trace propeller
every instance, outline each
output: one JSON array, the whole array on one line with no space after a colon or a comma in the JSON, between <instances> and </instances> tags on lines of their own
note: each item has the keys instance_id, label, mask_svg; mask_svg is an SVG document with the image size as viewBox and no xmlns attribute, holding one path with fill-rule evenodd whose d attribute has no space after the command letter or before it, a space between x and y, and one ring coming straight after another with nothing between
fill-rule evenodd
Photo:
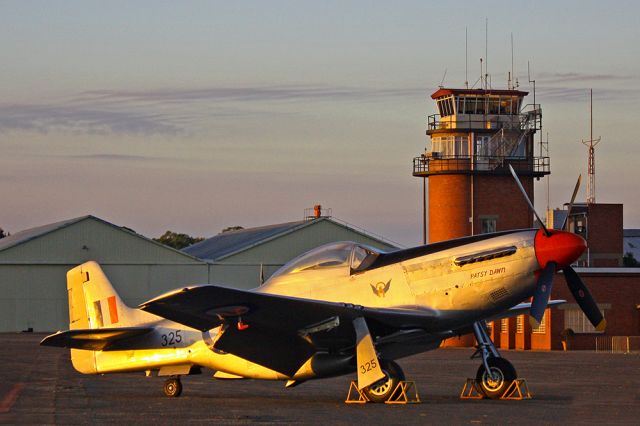
<instances>
[{"instance_id":1,"label":"propeller","mask_svg":"<svg viewBox=\"0 0 640 426\"><path fill-rule=\"evenodd\" d=\"M574 204L575 199L581 183L581 175L579 175L578 179L574 188L574 189L571 200L568 207L567 214L565 217L564 221L560 229L567 231L568 219Z\"/></svg>"},{"instance_id":2,"label":"propeller","mask_svg":"<svg viewBox=\"0 0 640 426\"><path fill-rule=\"evenodd\" d=\"M604 331L607 324L588 289L575 271L570 265L563 268L563 272L568 286L574 298L586 316L597 331Z\"/></svg>"},{"instance_id":3,"label":"propeller","mask_svg":"<svg viewBox=\"0 0 640 426\"><path fill-rule=\"evenodd\" d=\"M553 275L555 272L556 266L556 262L548 262L547 264L540 274L531 305L530 312L530 322L533 327L538 327L541 321L547 306L551 293L553 281Z\"/></svg>"},{"instance_id":4,"label":"propeller","mask_svg":"<svg viewBox=\"0 0 640 426\"><path fill-rule=\"evenodd\" d=\"M551 235L549 231L546 227L544 223L539 216L536 211L533 204L529 198L516 173L511 164L509 164L509 169L516 183L523 195L525 200L541 226L546 236L550 236Z\"/></svg>"},{"instance_id":5,"label":"propeller","mask_svg":"<svg viewBox=\"0 0 640 426\"><path fill-rule=\"evenodd\" d=\"M536 235L534 244L536 252L536 257L542 269L539 274L530 309L530 322L533 327L538 327L547 307L552 287L554 273L558 270L562 270L568 287L577 303L588 319L598 331L603 331L606 327L606 321L603 317L596 303L588 289L570 264L582 254L587 246L584 239L576 234L564 231L555 230L551 231L547 229L535 210L533 205L512 166L509 164L509 169L525 199L542 228L540 233ZM568 209L567 216L561 228L565 229L572 208L581 182L581 176L579 176Z\"/></svg>"}]
</instances>

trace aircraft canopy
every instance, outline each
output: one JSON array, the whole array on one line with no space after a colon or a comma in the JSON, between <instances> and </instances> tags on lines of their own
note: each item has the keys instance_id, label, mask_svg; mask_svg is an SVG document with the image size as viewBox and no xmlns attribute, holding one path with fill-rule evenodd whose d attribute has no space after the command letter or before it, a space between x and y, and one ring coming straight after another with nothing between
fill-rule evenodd
<instances>
[{"instance_id":1,"label":"aircraft canopy","mask_svg":"<svg viewBox=\"0 0 640 426\"><path fill-rule=\"evenodd\" d=\"M352 271L356 271L363 270L373 262L380 252L371 247L353 242L337 242L323 245L301 255L295 258L286 264L274 273L271 278L282 276L288 274L293 274L305 271L350 266Z\"/></svg>"}]
</instances>

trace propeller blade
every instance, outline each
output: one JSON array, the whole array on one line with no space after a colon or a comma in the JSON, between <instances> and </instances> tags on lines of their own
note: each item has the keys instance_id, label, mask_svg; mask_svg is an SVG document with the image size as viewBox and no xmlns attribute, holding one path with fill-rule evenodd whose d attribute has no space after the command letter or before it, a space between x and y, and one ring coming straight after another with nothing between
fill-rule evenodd
<instances>
[{"instance_id":1,"label":"propeller blade","mask_svg":"<svg viewBox=\"0 0 640 426\"><path fill-rule=\"evenodd\" d=\"M546 236L550 236L551 235L549 231L546 227L544 223L539 216L536 211L523 186L522 185L516 173L511 164L509 164L509 169L515 180L518 186L530 208L540 224Z\"/></svg>"},{"instance_id":2,"label":"propeller blade","mask_svg":"<svg viewBox=\"0 0 640 426\"><path fill-rule=\"evenodd\" d=\"M578 179L575 186L567 212L567 214L562 225L561 229L567 231L566 227L568 223L568 219L570 214L581 183L581 175L579 175Z\"/></svg>"},{"instance_id":3,"label":"propeller blade","mask_svg":"<svg viewBox=\"0 0 640 426\"><path fill-rule=\"evenodd\" d=\"M530 325L535 328L539 326L547 306L550 297L553 281L553 277L556 267L556 262L548 262L547 264L540 274L531 305L530 312Z\"/></svg>"},{"instance_id":4,"label":"propeller blade","mask_svg":"<svg viewBox=\"0 0 640 426\"><path fill-rule=\"evenodd\" d=\"M586 316L598 332L599 331L604 331L607 324L588 289L573 268L567 265L563 270L567 284L576 301Z\"/></svg>"}]
</instances>

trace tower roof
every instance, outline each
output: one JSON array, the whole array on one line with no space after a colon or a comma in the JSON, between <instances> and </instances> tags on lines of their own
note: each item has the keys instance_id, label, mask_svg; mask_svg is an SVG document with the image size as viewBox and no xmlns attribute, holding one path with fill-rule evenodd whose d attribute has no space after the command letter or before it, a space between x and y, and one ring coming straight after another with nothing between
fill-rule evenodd
<instances>
[{"instance_id":1,"label":"tower roof","mask_svg":"<svg viewBox=\"0 0 640 426\"><path fill-rule=\"evenodd\" d=\"M494 89L490 89L486 90L482 89L461 89L445 88L441 88L434 92L431 96L432 99L441 98L439 97L450 95L507 95L523 97L529 93L527 92L518 90Z\"/></svg>"}]
</instances>

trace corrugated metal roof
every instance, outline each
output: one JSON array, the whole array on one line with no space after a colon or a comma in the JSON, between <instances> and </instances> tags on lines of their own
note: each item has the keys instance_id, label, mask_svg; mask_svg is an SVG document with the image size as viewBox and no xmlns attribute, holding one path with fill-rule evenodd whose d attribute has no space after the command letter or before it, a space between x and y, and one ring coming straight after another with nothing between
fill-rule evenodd
<instances>
[{"instance_id":1,"label":"corrugated metal roof","mask_svg":"<svg viewBox=\"0 0 640 426\"><path fill-rule=\"evenodd\" d=\"M196 260L192 255L165 245L137 233L129 228L116 225L92 215L83 216L49 224L23 230L4 238L0 239L0 251L5 250L38 238L49 233L65 228L85 220L90 219L107 225L120 231L125 232L155 245L189 258Z\"/></svg>"},{"instance_id":2,"label":"corrugated metal roof","mask_svg":"<svg viewBox=\"0 0 640 426\"><path fill-rule=\"evenodd\" d=\"M80 217L58 222L23 230L4 238L0 239L0 252L11 247L21 244L49 233L76 223L88 218L93 217L88 215Z\"/></svg>"},{"instance_id":3,"label":"corrugated metal roof","mask_svg":"<svg viewBox=\"0 0 640 426\"><path fill-rule=\"evenodd\" d=\"M291 222L226 232L207 239L183 249L184 252L201 259L216 260L228 255L267 241L274 238L304 227L316 222L325 219L321 218L319 219Z\"/></svg>"},{"instance_id":4,"label":"corrugated metal roof","mask_svg":"<svg viewBox=\"0 0 640 426\"><path fill-rule=\"evenodd\" d=\"M298 221L252 228L222 233L183 249L184 252L201 259L210 260L220 260L233 254L241 252L255 246L298 230L318 223L323 221L327 221L335 225L349 230L350 231L378 241L382 244L391 248L398 248L398 244L344 222L335 219L330 217L321 217L315 219Z\"/></svg>"}]
</instances>

